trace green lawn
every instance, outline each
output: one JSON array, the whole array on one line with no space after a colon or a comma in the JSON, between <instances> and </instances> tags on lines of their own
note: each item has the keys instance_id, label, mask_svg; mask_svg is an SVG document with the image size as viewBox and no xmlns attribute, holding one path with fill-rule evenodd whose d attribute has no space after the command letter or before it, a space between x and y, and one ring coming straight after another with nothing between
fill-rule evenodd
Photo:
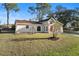
<instances>
[{"instance_id":1,"label":"green lawn","mask_svg":"<svg viewBox=\"0 0 79 59\"><path fill-rule=\"evenodd\" d=\"M8 38L6 39L10 38L8 39L12 38L10 39L14 38L12 39L17 38L44 38L51 37L53 35L46 33L43 34L39 33L35 33L37 34L0 34L0 38L3 39L4 39Z\"/></svg>"},{"instance_id":2,"label":"green lawn","mask_svg":"<svg viewBox=\"0 0 79 59\"><path fill-rule=\"evenodd\" d=\"M15 55L13 56L20 55L18 56L22 55L20 56L24 55L22 56L29 55L39 55L50 56L48 55L52 56L50 55L55 56L68 56L66 55L70 56L75 55L73 56L79 55L79 37L77 37L73 35L67 34L62 34L57 36L61 38L61 39L56 41L50 40L33 40L19 41L13 41L10 39L19 38L19 39L26 38L44 38L52 36L52 34L42 34L38 33L40 34L0 34L0 55Z\"/></svg>"}]
</instances>

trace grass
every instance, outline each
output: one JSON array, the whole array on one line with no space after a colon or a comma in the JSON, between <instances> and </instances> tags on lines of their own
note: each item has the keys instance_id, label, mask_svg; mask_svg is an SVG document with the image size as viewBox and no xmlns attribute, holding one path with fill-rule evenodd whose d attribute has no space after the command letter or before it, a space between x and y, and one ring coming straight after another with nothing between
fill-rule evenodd
<instances>
[{"instance_id":1,"label":"grass","mask_svg":"<svg viewBox=\"0 0 79 59\"><path fill-rule=\"evenodd\" d=\"M74 36L69 34L63 34L57 36L61 38L61 40L54 41L50 40L33 40L19 41L11 41L11 39L16 38L20 38L18 39L25 38L44 38L52 36L52 34L43 34L37 33L39 34L0 34L0 55L5 56L5 55L18 56L18 55L21 56L25 56L29 55L34 56L38 55L38 56L42 55L43 56L79 56L79 37Z\"/></svg>"},{"instance_id":2,"label":"grass","mask_svg":"<svg viewBox=\"0 0 79 59\"><path fill-rule=\"evenodd\" d=\"M7 39L5 38L9 39L12 38L10 39L14 38L12 39L16 38L18 39L19 38L45 38L53 36L50 34L45 33L45 34L38 33L36 34L0 34L0 38L3 39Z\"/></svg>"}]
</instances>

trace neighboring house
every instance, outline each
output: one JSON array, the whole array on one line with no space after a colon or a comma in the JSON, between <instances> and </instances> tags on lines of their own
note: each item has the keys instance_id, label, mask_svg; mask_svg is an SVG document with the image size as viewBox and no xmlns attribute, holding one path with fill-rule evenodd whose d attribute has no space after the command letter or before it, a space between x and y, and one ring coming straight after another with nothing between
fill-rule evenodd
<instances>
[{"instance_id":1,"label":"neighboring house","mask_svg":"<svg viewBox=\"0 0 79 59\"><path fill-rule=\"evenodd\" d=\"M16 23L15 27L16 26L15 32L18 33L52 33L53 28L52 30L51 26L53 26L55 22L57 23L58 22L58 23L60 26L59 25L60 29L59 27L57 31L59 33L63 33L63 24L62 24L59 22L53 18L49 18L51 19L47 19L39 21L34 21L20 20L16 20L15 25Z\"/></svg>"},{"instance_id":2,"label":"neighboring house","mask_svg":"<svg viewBox=\"0 0 79 59\"><path fill-rule=\"evenodd\" d=\"M72 24L73 23L77 21L74 20L69 22L65 25L65 28L69 28L73 27Z\"/></svg>"}]
</instances>

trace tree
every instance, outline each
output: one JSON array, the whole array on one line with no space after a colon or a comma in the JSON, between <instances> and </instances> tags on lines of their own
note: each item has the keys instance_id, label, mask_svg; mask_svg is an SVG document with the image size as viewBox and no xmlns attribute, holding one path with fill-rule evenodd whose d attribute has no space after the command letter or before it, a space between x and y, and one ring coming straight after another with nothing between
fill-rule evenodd
<instances>
[{"instance_id":1,"label":"tree","mask_svg":"<svg viewBox=\"0 0 79 59\"><path fill-rule=\"evenodd\" d=\"M16 13L19 9L16 3L5 3L1 4L3 5L7 13L7 28L9 24L9 19L10 11L15 11Z\"/></svg>"},{"instance_id":2,"label":"tree","mask_svg":"<svg viewBox=\"0 0 79 59\"><path fill-rule=\"evenodd\" d=\"M56 11L59 12L66 11L64 10L68 9L60 5L56 6Z\"/></svg>"},{"instance_id":3,"label":"tree","mask_svg":"<svg viewBox=\"0 0 79 59\"><path fill-rule=\"evenodd\" d=\"M55 12L51 12L47 17L49 18L53 17L54 18L59 18L61 16L62 12L64 12L67 8L64 7L60 5L56 6L56 11Z\"/></svg>"},{"instance_id":4,"label":"tree","mask_svg":"<svg viewBox=\"0 0 79 59\"><path fill-rule=\"evenodd\" d=\"M66 10L63 12L57 13L58 20L64 24L64 26L69 22L73 22L73 21L78 19L77 16L77 11L76 11L72 9L68 10Z\"/></svg>"},{"instance_id":5,"label":"tree","mask_svg":"<svg viewBox=\"0 0 79 59\"><path fill-rule=\"evenodd\" d=\"M29 12L32 14L36 14L36 19L39 20L43 20L44 16L49 14L51 11L50 7L51 9L51 5L47 3L36 3L36 7L33 6L29 7Z\"/></svg>"},{"instance_id":6,"label":"tree","mask_svg":"<svg viewBox=\"0 0 79 59\"><path fill-rule=\"evenodd\" d=\"M57 5L56 10L55 12L50 14L48 17L51 18L52 17L57 18L57 20L61 22L61 24L62 22L64 27L68 22L71 22L78 21L79 19L78 15L79 17L79 8L74 9L76 8L72 9L68 9L64 7L60 6L58 6Z\"/></svg>"}]
</instances>

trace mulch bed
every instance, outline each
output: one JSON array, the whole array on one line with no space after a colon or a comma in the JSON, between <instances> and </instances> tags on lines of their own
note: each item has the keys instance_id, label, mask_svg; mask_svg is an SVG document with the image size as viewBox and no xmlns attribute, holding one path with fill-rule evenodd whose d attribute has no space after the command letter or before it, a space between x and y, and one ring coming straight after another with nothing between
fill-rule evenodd
<instances>
[{"instance_id":1,"label":"mulch bed","mask_svg":"<svg viewBox=\"0 0 79 59\"><path fill-rule=\"evenodd\" d=\"M57 38L51 37L47 37L49 38L23 38L13 39L10 41L22 41L31 40L29 41L34 40L53 40L54 41L59 40L58 36Z\"/></svg>"}]
</instances>

